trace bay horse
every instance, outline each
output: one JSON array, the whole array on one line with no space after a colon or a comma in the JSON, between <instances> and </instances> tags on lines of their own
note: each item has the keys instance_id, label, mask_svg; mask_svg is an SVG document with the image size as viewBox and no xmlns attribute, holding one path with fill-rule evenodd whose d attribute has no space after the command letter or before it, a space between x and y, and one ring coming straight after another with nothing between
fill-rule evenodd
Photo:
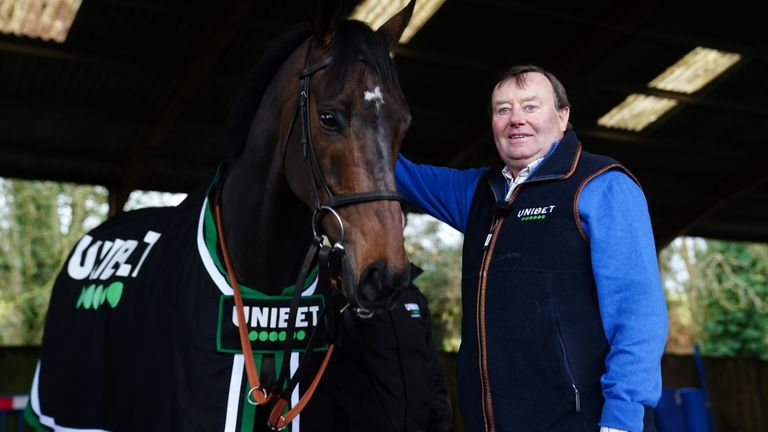
<instances>
[{"instance_id":1,"label":"bay horse","mask_svg":"<svg viewBox=\"0 0 768 432\"><path fill-rule=\"evenodd\" d=\"M244 431L276 429L337 430L329 407L334 395L334 379L343 379L343 371L322 375L333 363L334 333L341 313L369 314L388 306L409 281L409 266L403 244L401 208L393 174L395 159L411 118L390 56L409 20L414 6L412 2L375 32L362 23L318 15L313 31L292 33L273 45L258 68L249 101L252 109L244 109L240 147L235 158L220 165L212 180L175 208L153 208L120 214L85 235L74 248L54 283L40 356L25 417L36 430L95 431L177 430Z\"/></svg>"}]
</instances>

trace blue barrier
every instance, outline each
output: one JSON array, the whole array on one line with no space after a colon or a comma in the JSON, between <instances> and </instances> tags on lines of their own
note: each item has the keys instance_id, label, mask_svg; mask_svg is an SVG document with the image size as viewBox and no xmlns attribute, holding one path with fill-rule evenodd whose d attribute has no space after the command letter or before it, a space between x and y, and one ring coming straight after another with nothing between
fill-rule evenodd
<instances>
[{"instance_id":1,"label":"blue barrier","mask_svg":"<svg viewBox=\"0 0 768 432\"><path fill-rule=\"evenodd\" d=\"M694 359L698 373L699 387L663 388L661 397L654 412L656 425L659 432L715 432L714 425L712 418L702 358L698 345L694 345Z\"/></svg>"},{"instance_id":2,"label":"blue barrier","mask_svg":"<svg viewBox=\"0 0 768 432\"><path fill-rule=\"evenodd\" d=\"M713 432L709 425L704 394L701 389L692 387L668 388L662 390L662 396L655 410L657 432Z\"/></svg>"}]
</instances>

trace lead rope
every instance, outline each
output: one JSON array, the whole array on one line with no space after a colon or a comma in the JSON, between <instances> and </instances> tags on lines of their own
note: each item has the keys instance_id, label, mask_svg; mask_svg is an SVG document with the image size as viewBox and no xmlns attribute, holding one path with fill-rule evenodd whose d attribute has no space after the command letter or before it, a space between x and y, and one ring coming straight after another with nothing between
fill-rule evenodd
<instances>
[{"instance_id":1,"label":"lead rope","mask_svg":"<svg viewBox=\"0 0 768 432\"><path fill-rule=\"evenodd\" d=\"M233 288L241 347L245 360L246 373L250 387L247 397L248 402L254 405L265 405L273 400L277 399L271 411L268 421L268 426L275 430L282 430L302 411L314 393L325 370L334 349L334 344L330 344L319 369L309 386L295 406L285 412L288 402L287 398L282 396L278 397L274 393L270 395L261 385L253 357L252 350L247 334L244 315L244 308L241 291L232 268L222 229L220 207L216 204L215 211L217 232L221 243L221 247L227 273ZM283 368L288 367L284 363ZM300 289L298 284L296 290Z\"/></svg>"}]
</instances>

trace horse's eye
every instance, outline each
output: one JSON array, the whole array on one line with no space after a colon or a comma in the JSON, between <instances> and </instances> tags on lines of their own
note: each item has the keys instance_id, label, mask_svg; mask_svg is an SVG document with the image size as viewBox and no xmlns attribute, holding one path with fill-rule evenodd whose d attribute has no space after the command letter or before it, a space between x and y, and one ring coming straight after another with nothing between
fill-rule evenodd
<instances>
[{"instance_id":1,"label":"horse's eye","mask_svg":"<svg viewBox=\"0 0 768 432\"><path fill-rule=\"evenodd\" d=\"M322 112L319 116L321 126L326 129L335 131L339 129L338 121L333 113L329 112Z\"/></svg>"}]
</instances>

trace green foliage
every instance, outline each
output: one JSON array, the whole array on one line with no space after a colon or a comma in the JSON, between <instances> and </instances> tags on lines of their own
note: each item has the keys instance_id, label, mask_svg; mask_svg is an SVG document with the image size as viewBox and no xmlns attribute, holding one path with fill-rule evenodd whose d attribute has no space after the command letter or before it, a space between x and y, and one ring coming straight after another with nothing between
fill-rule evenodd
<instances>
[{"instance_id":1,"label":"green foliage","mask_svg":"<svg viewBox=\"0 0 768 432\"><path fill-rule=\"evenodd\" d=\"M768 245L704 240L683 239L675 242L661 253L661 262L670 313L672 351L680 351L692 342L700 343L703 354L715 356L730 356L760 358L768 358Z\"/></svg>"},{"instance_id":2,"label":"green foliage","mask_svg":"<svg viewBox=\"0 0 768 432\"><path fill-rule=\"evenodd\" d=\"M94 187L66 184L0 179L0 265L0 344L39 344L51 287L61 265L76 241L86 230L85 222L90 216L102 221L105 216L106 193Z\"/></svg>"},{"instance_id":3,"label":"green foliage","mask_svg":"<svg viewBox=\"0 0 768 432\"><path fill-rule=\"evenodd\" d=\"M765 279L768 274L768 249L766 245L709 241L707 251L699 253L701 263L702 285L708 288L707 295L702 296L704 313L702 352L712 355L768 358L768 284Z\"/></svg>"},{"instance_id":4,"label":"green foliage","mask_svg":"<svg viewBox=\"0 0 768 432\"><path fill-rule=\"evenodd\" d=\"M433 333L438 349L442 351L454 352L458 349L460 341L461 300L460 292L461 270L461 243L460 235L440 222L430 217L421 215L409 215L409 225L406 230L406 249L411 260L425 271L414 282L429 300L429 304L432 315Z\"/></svg>"}]
</instances>

